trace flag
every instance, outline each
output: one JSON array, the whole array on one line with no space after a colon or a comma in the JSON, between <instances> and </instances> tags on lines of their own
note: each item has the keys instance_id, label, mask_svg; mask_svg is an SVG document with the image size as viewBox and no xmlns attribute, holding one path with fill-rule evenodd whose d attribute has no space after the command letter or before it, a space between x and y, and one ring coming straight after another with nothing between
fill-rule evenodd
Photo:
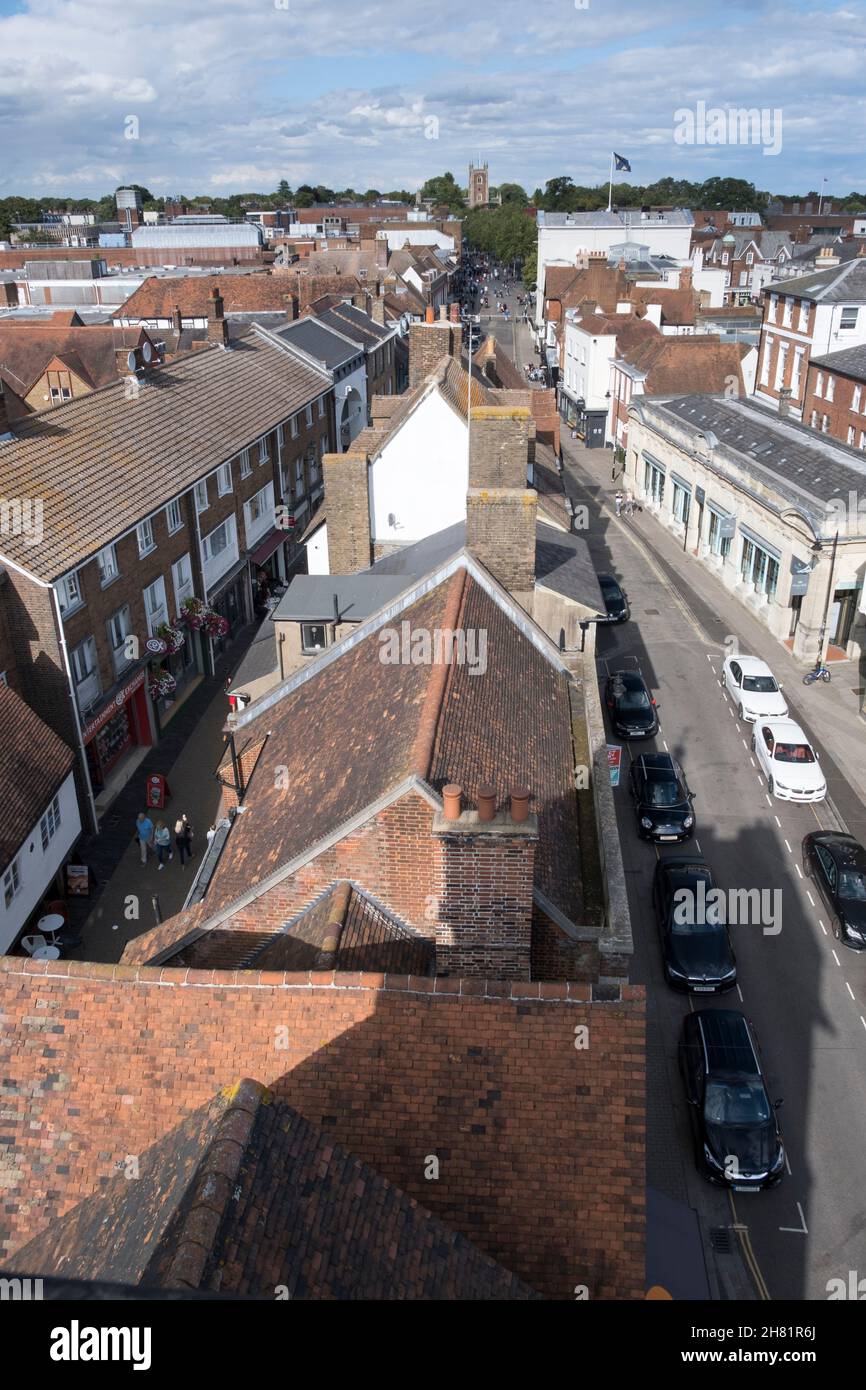
<instances>
[{"instance_id":1,"label":"flag","mask_svg":"<svg viewBox=\"0 0 866 1390\"><path fill-rule=\"evenodd\" d=\"M628 160L624 157L614 152L615 170L631 173L631 166Z\"/></svg>"}]
</instances>

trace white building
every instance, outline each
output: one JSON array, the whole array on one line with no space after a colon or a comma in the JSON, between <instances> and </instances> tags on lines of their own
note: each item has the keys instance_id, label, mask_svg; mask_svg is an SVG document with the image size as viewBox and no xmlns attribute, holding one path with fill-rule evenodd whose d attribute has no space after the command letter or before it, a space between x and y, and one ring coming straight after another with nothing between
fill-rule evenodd
<instances>
[{"instance_id":1,"label":"white building","mask_svg":"<svg viewBox=\"0 0 866 1390\"><path fill-rule=\"evenodd\" d=\"M0 724L4 730L0 749L0 794L3 806L3 819L0 825L0 876L3 885L0 900L0 952L8 952L26 928L33 930L43 901L63 894L58 874L82 832L73 773L75 754L52 732L16 692L0 681Z\"/></svg>"}]
</instances>

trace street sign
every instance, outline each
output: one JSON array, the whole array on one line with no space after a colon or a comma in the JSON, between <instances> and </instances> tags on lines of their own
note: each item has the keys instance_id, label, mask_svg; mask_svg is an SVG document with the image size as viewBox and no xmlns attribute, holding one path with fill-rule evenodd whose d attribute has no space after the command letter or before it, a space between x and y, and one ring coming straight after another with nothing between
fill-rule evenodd
<instances>
[{"instance_id":1,"label":"street sign","mask_svg":"<svg viewBox=\"0 0 866 1390\"><path fill-rule=\"evenodd\" d=\"M695 492L696 500L699 506L704 506L706 498L704 488L696 485Z\"/></svg>"},{"instance_id":2,"label":"street sign","mask_svg":"<svg viewBox=\"0 0 866 1390\"><path fill-rule=\"evenodd\" d=\"M618 745L607 745L607 751L612 787L617 787L620 782L620 775L622 747Z\"/></svg>"}]
</instances>

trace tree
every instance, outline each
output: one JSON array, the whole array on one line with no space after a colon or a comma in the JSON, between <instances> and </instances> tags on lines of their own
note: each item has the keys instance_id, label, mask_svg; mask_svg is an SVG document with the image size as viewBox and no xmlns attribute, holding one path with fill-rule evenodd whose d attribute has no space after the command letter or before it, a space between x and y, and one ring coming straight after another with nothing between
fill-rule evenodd
<instances>
[{"instance_id":1,"label":"tree","mask_svg":"<svg viewBox=\"0 0 866 1390\"><path fill-rule=\"evenodd\" d=\"M363 201L366 203L374 203L379 201L382 195L378 189L368 189L363 196Z\"/></svg>"},{"instance_id":2,"label":"tree","mask_svg":"<svg viewBox=\"0 0 866 1390\"><path fill-rule=\"evenodd\" d=\"M119 185L115 191L115 195L122 188L130 189L138 191L141 197L142 203L154 201L152 193L146 187L133 183Z\"/></svg>"},{"instance_id":3,"label":"tree","mask_svg":"<svg viewBox=\"0 0 866 1390\"><path fill-rule=\"evenodd\" d=\"M698 206L710 210L750 210L761 211L766 207L768 195L757 191L752 183L740 179L713 177L708 179L700 186Z\"/></svg>"},{"instance_id":4,"label":"tree","mask_svg":"<svg viewBox=\"0 0 866 1390\"><path fill-rule=\"evenodd\" d=\"M295 207L302 208L308 208L316 202L315 189L305 183L298 188L295 194L294 203Z\"/></svg>"},{"instance_id":5,"label":"tree","mask_svg":"<svg viewBox=\"0 0 866 1390\"><path fill-rule=\"evenodd\" d=\"M444 174L427 180L423 186L421 192L422 199L429 199L436 205L448 207L449 211L463 210L465 206L465 197L463 191L457 184L451 171Z\"/></svg>"},{"instance_id":6,"label":"tree","mask_svg":"<svg viewBox=\"0 0 866 1390\"><path fill-rule=\"evenodd\" d=\"M286 179L282 179L279 183L276 192L276 196L282 204L287 204L291 201L292 195L291 187Z\"/></svg>"},{"instance_id":7,"label":"tree","mask_svg":"<svg viewBox=\"0 0 866 1390\"><path fill-rule=\"evenodd\" d=\"M522 186L516 183L504 183L499 185L495 191L501 198L503 205L515 204L522 207L528 206L529 200L526 192Z\"/></svg>"}]
</instances>

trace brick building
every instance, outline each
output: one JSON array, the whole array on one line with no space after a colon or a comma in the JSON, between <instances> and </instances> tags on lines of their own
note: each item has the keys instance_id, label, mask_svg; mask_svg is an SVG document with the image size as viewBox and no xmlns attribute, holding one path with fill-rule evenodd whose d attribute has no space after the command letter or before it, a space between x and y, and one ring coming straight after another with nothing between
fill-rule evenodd
<instances>
[{"instance_id":1,"label":"brick building","mask_svg":"<svg viewBox=\"0 0 866 1390\"><path fill-rule=\"evenodd\" d=\"M803 423L859 450L866 450L866 343L856 347L851 347L810 359L807 375L803 408Z\"/></svg>"},{"instance_id":2,"label":"brick building","mask_svg":"<svg viewBox=\"0 0 866 1390\"><path fill-rule=\"evenodd\" d=\"M299 530L321 495L321 459L334 446L331 378L257 328L229 350L213 344L164 367L137 376L22 421L0 449L7 503L4 512L0 559L7 569L6 602L20 691L50 727L77 751L82 818L93 824L127 776L213 660L214 646L231 641L252 616L255 582L261 568L282 579L302 558L289 523ZM230 624L227 636L181 627L178 650L151 653L145 643L179 618L191 598L197 598Z\"/></svg>"},{"instance_id":3,"label":"brick building","mask_svg":"<svg viewBox=\"0 0 866 1390\"><path fill-rule=\"evenodd\" d=\"M128 357L130 352L141 352L146 342L154 361L157 347L142 327L123 329L101 324L84 325L75 313L60 313L48 323L26 320L0 320L0 387L9 421L80 396L129 374Z\"/></svg>"}]
</instances>

